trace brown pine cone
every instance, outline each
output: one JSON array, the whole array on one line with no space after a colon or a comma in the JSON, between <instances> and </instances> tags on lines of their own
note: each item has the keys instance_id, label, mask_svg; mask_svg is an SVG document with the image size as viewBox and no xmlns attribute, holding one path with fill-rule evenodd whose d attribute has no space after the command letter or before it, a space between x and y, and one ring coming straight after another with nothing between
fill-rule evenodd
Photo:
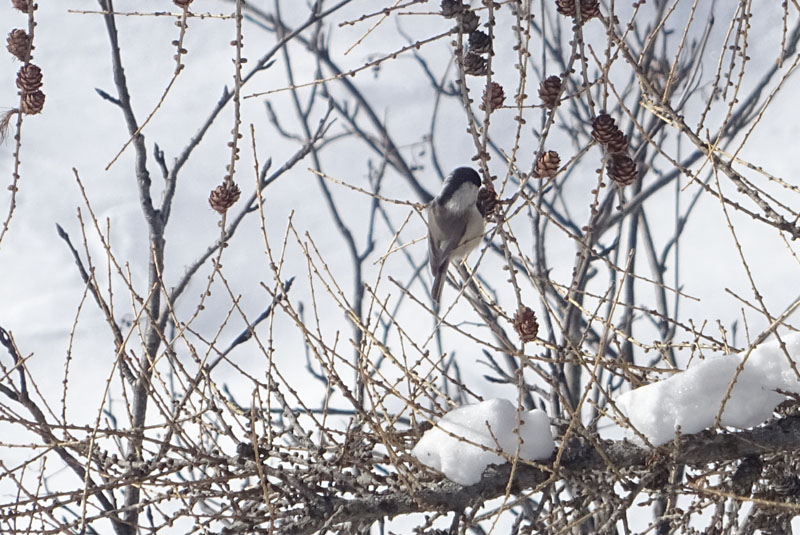
<instances>
[{"instance_id":1,"label":"brown pine cone","mask_svg":"<svg viewBox=\"0 0 800 535\"><path fill-rule=\"evenodd\" d=\"M584 22L592 18L600 17L599 0L580 0L580 9L581 21ZM575 0L556 0L556 6L557 12L565 16L574 17L576 12Z\"/></svg>"},{"instance_id":2,"label":"brown pine cone","mask_svg":"<svg viewBox=\"0 0 800 535\"><path fill-rule=\"evenodd\" d=\"M491 52L491 39L488 34L480 30L476 30L469 34L468 42L469 46L469 51L478 54L485 54Z\"/></svg>"},{"instance_id":3,"label":"brown pine cone","mask_svg":"<svg viewBox=\"0 0 800 535\"><path fill-rule=\"evenodd\" d=\"M31 41L27 33L21 29L13 29L9 34L7 40L7 49L10 53L21 61L26 61L29 57L31 49Z\"/></svg>"},{"instance_id":4,"label":"brown pine cone","mask_svg":"<svg viewBox=\"0 0 800 535\"><path fill-rule=\"evenodd\" d=\"M496 82L491 82L491 84L485 88L480 106L479 107L480 109L485 111L487 108L491 112L503 106L505 97L503 87Z\"/></svg>"},{"instance_id":5,"label":"brown pine cone","mask_svg":"<svg viewBox=\"0 0 800 535\"><path fill-rule=\"evenodd\" d=\"M463 69L466 74L477 76L483 76L488 74L488 65L486 60L481 56L471 52L468 52L465 56L463 62Z\"/></svg>"},{"instance_id":6,"label":"brown pine cone","mask_svg":"<svg viewBox=\"0 0 800 535\"><path fill-rule=\"evenodd\" d=\"M42 76L41 69L37 66L33 64L22 65L17 74L16 85L23 93L31 93L41 88L42 84Z\"/></svg>"},{"instance_id":7,"label":"brown pine cone","mask_svg":"<svg viewBox=\"0 0 800 535\"><path fill-rule=\"evenodd\" d=\"M606 147L607 151L611 154L627 153L629 146L627 136L617 129L611 140L607 141Z\"/></svg>"},{"instance_id":8,"label":"brown pine cone","mask_svg":"<svg viewBox=\"0 0 800 535\"><path fill-rule=\"evenodd\" d=\"M209 198L209 203L213 209L223 215L240 197L240 190L234 182L226 180L225 182L213 190Z\"/></svg>"},{"instance_id":9,"label":"brown pine cone","mask_svg":"<svg viewBox=\"0 0 800 535\"><path fill-rule=\"evenodd\" d=\"M557 104L557 100L561 91L562 85L560 77L553 75L541 82L539 89L539 97L546 108L551 109L555 108Z\"/></svg>"},{"instance_id":10,"label":"brown pine cone","mask_svg":"<svg viewBox=\"0 0 800 535\"><path fill-rule=\"evenodd\" d=\"M583 22L587 21L592 18L600 17L599 0L581 0L580 13L581 11L581 18Z\"/></svg>"},{"instance_id":11,"label":"brown pine cone","mask_svg":"<svg viewBox=\"0 0 800 535\"><path fill-rule=\"evenodd\" d=\"M41 112L43 108L45 100L45 94L40 90L36 90L36 91L24 93L22 98L21 107L22 112L29 115L37 114Z\"/></svg>"},{"instance_id":12,"label":"brown pine cone","mask_svg":"<svg viewBox=\"0 0 800 535\"><path fill-rule=\"evenodd\" d=\"M30 5L30 4L29 0L12 0L12 3L13 7L23 12L28 13Z\"/></svg>"},{"instance_id":13,"label":"brown pine cone","mask_svg":"<svg viewBox=\"0 0 800 535\"><path fill-rule=\"evenodd\" d=\"M547 178L555 176L558 171L560 163L560 157L556 151L548 151L541 154L537 160L535 168L535 173L538 178Z\"/></svg>"},{"instance_id":14,"label":"brown pine cone","mask_svg":"<svg viewBox=\"0 0 800 535\"><path fill-rule=\"evenodd\" d=\"M575 13L575 5L574 0L556 0L556 4L557 12L565 16L573 17Z\"/></svg>"},{"instance_id":15,"label":"brown pine cone","mask_svg":"<svg viewBox=\"0 0 800 535\"><path fill-rule=\"evenodd\" d=\"M607 168L607 172L609 177L620 186L626 186L631 184L637 179L638 175L636 163L628 156L623 154L618 154L613 156L608 163Z\"/></svg>"},{"instance_id":16,"label":"brown pine cone","mask_svg":"<svg viewBox=\"0 0 800 535\"><path fill-rule=\"evenodd\" d=\"M602 113L593 120L591 136L598 142L604 145L613 140L619 131L619 130L615 123L614 119L605 113Z\"/></svg>"},{"instance_id":17,"label":"brown pine cone","mask_svg":"<svg viewBox=\"0 0 800 535\"><path fill-rule=\"evenodd\" d=\"M472 33L478 28L480 21L479 17L471 10L466 10L461 14L459 18L459 22L461 26L461 31L466 34Z\"/></svg>"},{"instance_id":18,"label":"brown pine cone","mask_svg":"<svg viewBox=\"0 0 800 535\"><path fill-rule=\"evenodd\" d=\"M477 207L482 216L486 219L495 212L499 204L497 193L494 189L483 186L479 190L477 200Z\"/></svg>"},{"instance_id":19,"label":"brown pine cone","mask_svg":"<svg viewBox=\"0 0 800 535\"><path fill-rule=\"evenodd\" d=\"M446 18L454 18L458 16L467 6L459 0L441 0L441 15Z\"/></svg>"},{"instance_id":20,"label":"brown pine cone","mask_svg":"<svg viewBox=\"0 0 800 535\"><path fill-rule=\"evenodd\" d=\"M791 474L784 474L777 480L772 483L772 489L779 497L797 498L800 494L800 479L798 476Z\"/></svg>"},{"instance_id":21,"label":"brown pine cone","mask_svg":"<svg viewBox=\"0 0 800 535\"><path fill-rule=\"evenodd\" d=\"M513 319L513 326L523 343L534 341L538 333L538 328L539 328L534 311L530 308L526 306L521 306L517 311Z\"/></svg>"}]
</instances>

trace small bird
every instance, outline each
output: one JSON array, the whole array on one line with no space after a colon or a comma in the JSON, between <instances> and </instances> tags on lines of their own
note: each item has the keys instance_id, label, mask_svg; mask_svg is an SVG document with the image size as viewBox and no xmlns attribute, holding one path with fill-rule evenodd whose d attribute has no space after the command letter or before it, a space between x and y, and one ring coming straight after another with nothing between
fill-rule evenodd
<instances>
[{"instance_id":1,"label":"small bird","mask_svg":"<svg viewBox=\"0 0 800 535\"><path fill-rule=\"evenodd\" d=\"M434 278L431 295L434 302L439 303L450 262L465 258L480 242L485 226L484 218L477 206L478 194L481 183L480 177L474 169L467 167L459 167L448 176L439 195L432 200L428 206L428 236L430 268Z\"/></svg>"}]
</instances>

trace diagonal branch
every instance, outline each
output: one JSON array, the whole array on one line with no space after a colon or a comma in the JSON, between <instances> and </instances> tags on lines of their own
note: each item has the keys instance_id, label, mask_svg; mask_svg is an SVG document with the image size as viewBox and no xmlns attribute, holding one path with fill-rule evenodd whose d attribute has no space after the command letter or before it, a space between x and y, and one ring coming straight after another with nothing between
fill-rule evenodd
<instances>
[{"instance_id":1,"label":"diagonal branch","mask_svg":"<svg viewBox=\"0 0 800 535\"><path fill-rule=\"evenodd\" d=\"M92 276L88 273L83 264L78 252L72 244L69 236L59 224L56 224L58 234L66 243L72 254L83 282L88 286L89 290L106 319L113 334L117 356L119 358L120 368L123 377L132 385L136 379L122 356L124 352L125 341L121 331L114 318L108 305L103 297L99 292Z\"/></svg>"}]
</instances>

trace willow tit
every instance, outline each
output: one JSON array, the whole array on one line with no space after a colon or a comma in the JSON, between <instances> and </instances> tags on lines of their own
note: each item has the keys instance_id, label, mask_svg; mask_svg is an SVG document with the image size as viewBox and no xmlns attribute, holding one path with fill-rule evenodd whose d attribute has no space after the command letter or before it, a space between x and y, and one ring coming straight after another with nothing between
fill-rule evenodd
<instances>
[{"instance_id":1,"label":"willow tit","mask_svg":"<svg viewBox=\"0 0 800 535\"><path fill-rule=\"evenodd\" d=\"M432 200L428 206L428 228L429 262L434 279L431 294L434 302L439 303L450 262L465 258L480 242L484 229L484 219L477 206L478 193L481 181L477 172L471 168L461 167L454 170L447 178L439 195Z\"/></svg>"}]
</instances>

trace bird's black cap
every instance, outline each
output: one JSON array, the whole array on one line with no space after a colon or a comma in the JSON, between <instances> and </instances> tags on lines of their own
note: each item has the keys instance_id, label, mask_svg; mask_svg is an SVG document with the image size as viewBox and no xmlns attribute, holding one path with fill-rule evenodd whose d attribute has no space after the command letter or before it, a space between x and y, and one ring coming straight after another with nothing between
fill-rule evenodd
<instances>
[{"instance_id":1,"label":"bird's black cap","mask_svg":"<svg viewBox=\"0 0 800 535\"><path fill-rule=\"evenodd\" d=\"M473 168L467 167L459 167L452 172L452 181L458 183L458 184L469 181L476 185L479 188L481 184L480 178L478 174Z\"/></svg>"},{"instance_id":2,"label":"bird's black cap","mask_svg":"<svg viewBox=\"0 0 800 535\"><path fill-rule=\"evenodd\" d=\"M444 187L439 197L439 202L443 203L450 199L457 189L466 182L471 182L477 187L481 187L481 181L477 172L473 169L469 167L460 167L455 169L447 179Z\"/></svg>"}]
</instances>

